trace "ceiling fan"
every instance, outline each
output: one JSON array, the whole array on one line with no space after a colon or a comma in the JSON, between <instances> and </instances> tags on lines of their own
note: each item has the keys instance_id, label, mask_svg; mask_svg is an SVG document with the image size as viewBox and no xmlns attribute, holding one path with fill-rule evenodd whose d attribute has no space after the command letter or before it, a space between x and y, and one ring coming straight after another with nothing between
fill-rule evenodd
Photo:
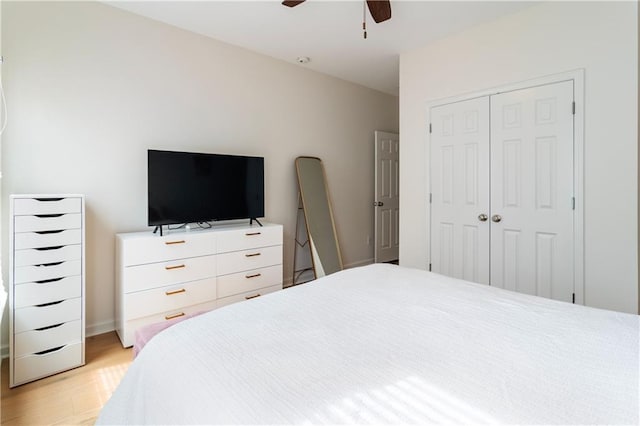
<instances>
[{"instance_id":1,"label":"ceiling fan","mask_svg":"<svg viewBox=\"0 0 640 426\"><path fill-rule=\"evenodd\" d=\"M389 0L366 0L367 5L370 13L375 22L378 23L383 22L391 18L391 8ZM289 7L294 7L304 2L306 0L286 0L281 2L282 4ZM366 26L366 22L365 15L363 18L363 24L364 38L367 39Z\"/></svg>"}]
</instances>

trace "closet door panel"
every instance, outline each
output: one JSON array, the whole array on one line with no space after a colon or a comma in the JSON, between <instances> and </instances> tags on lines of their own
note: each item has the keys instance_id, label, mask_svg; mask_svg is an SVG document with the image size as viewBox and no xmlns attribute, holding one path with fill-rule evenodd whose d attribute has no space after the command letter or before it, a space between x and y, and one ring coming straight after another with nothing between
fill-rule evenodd
<instances>
[{"instance_id":1,"label":"closet door panel","mask_svg":"<svg viewBox=\"0 0 640 426\"><path fill-rule=\"evenodd\" d=\"M436 107L431 109L431 118L432 130L430 148L431 217L430 221L431 247L431 271L466 280L489 284L489 222L484 218L489 216L489 97L484 97Z\"/></svg>"},{"instance_id":2,"label":"closet door panel","mask_svg":"<svg viewBox=\"0 0 640 426\"><path fill-rule=\"evenodd\" d=\"M491 236L491 285L516 291L571 302L573 290L573 159L573 81L568 81L509 92L491 96Z\"/></svg>"}]
</instances>

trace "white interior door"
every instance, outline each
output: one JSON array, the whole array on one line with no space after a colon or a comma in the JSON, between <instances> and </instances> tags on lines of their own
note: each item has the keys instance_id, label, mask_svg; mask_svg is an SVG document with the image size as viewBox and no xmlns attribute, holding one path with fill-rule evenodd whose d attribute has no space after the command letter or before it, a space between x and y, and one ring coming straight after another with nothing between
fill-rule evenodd
<instances>
[{"instance_id":1,"label":"white interior door","mask_svg":"<svg viewBox=\"0 0 640 426\"><path fill-rule=\"evenodd\" d=\"M374 262L386 262L398 260L399 251L399 134L375 131L375 199L374 203L375 215L375 235Z\"/></svg>"},{"instance_id":2,"label":"white interior door","mask_svg":"<svg viewBox=\"0 0 640 426\"><path fill-rule=\"evenodd\" d=\"M574 290L573 219L573 81L565 81L491 96L491 278L491 285L516 291L571 302Z\"/></svg>"},{"instance_id":3,"label":"white interior door","mask_svg":"<svg viewBox=\"0 0 640 426\"><path fill-rule=\"evenodd\" d=\"M436 107L431 110L430 178L431 184L431 221L430 225L431 245L431 270L442 274L480 283L489 283L489 150L489 97L483 97Z\"/></svg>"}]
</instances>

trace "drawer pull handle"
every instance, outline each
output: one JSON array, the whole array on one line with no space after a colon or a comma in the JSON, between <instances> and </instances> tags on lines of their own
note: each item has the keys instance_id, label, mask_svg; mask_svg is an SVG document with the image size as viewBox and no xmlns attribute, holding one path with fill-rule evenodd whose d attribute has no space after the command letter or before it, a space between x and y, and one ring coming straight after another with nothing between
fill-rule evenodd
<instances>
[{"instance_id":1,"label":"drawer pull handle","mask_svg":"<svg viewBox=\"0 0 640 426\"><path fill-rule=\"evenodd\" d=\"M246 236L252 236L261 235L261 232L253 232L249 233L245 233Z\"/></svg>"},{"instance_id":2,"label":"drawer pull handle","mask_svg":"<svg viewBox=\"0 0 640 426\"><path fill-rule=\"evenodd\" d=\"M244 277L248 279L252 278L259 277L261 276L261 273L255 273L257 274L247 275Z\"/></svg>"},{"instance_id":3,"label":"drawer pull handle","mask_svg":"<svg viewBox=\"0 0 640 426\"><path fill-rule=\"evenodd\" d=\"M245 254L245 257L253 257L258 256L262 253L257 252L259 253L253 253Z\"/></svg>"},{"instance_id":4,"label":"drawer pull handle","mask_svg":"<svg viewBox=\"0 0 640 426\"><path fill-rule=\"evenodd\" d=\"M60 323L58 324L52 325L44 327L33 329L36 331L43 331L59 327L63 325L65 323Z\"/></svg>"},{"instance_id":5,"label":"drawer pull handle","mask_svg":"<svg viewBox=\"0 0 640 426\"><path fill-rule=\"evenodd\" d=\"M167 270L171 270L184 268L187 266L184 264L179 264L181 265L165 266L166 271Z\"/></svg>"},{"instance_id":6,"label":"drawer pull handle","mask_svg":"<svg viewBox=\"0 0 640 426\"><path fill-rule=\"evenodd\" d=\"M65 230L51 230L47 231L35 231L35 233L43 235L50 234L54 234L63 232Z\"/></svg>"},{"instance_id":7,"label":"drawer pull handle","mask_svg":"<svg viewBox=\"0 0 640 426\"><path fill-rule=\"evenodd\" d=\"M59 261L61 262L56 262L41 264L35 265L33 266L40 267L47 267L56 266L60 265L64 263L64 261Z\"/></svg>"},{"instance_id":8,"label":"drawer pull handle","mask_svg":"<svg viewBox=\"0 0 640 426\"><path fill-rule=\"evenodd\" d=\"M185 315L184 311L179 313L165 316L165 319L168 320L180 317Z\"/></svg>"},{"instance_id":9,"label":"drawer pull handle","mask_svg":"<svg viewBox=\"0 0 640 426\"><path fill-rule=\"evenodd\" d=\"M245 296L245 299L248 300L259 297L262 295L259 293L255 294L257 295L249 296Z\"/></svg>"},{"instance_id":10,"label":"drawer pull handle","mask_svg":"<svg viewBox=\"0 0 640 426\"><path fill-rule=\"evenodd\" d=\"M186 289L182 288L182 289L170 291L166 291L165 293L167 296L172 295L178 294L181 293L185 293L186 291Z\"/></svg>"},{"instance_id":11,"label":"drawer pull handle","mask_svg":"<svg viewBox=\"0 0 640 426\"><path fill-rule=\"evenodd\" d=\"M58 351L64 348L67 345L62 345L64 346L61 346L38 352L34 353L34 355L43 355L54 352Z\"/></svg>"},{"instance_id":12,"label":"drawer pull handle","mask_svg":"<svg viewBox=\"0 0 640 426\"><path fill-rule=\"evenodd\" d=\"M35 216L39 218L51 218L60 217L64 216L64 214L36 214Z\"/></svg>"},{"instance_id":13,"label":"drawer pull handle","mask_svg":"<svg viewBox=\"0 0 640 426\"><path fill-rule=\"evenodd\" d=\"M56 250L61 249L65 246L53 246L49 247L35 248L35 250L41 251Z\"/></svg>"},{"instance_id":14,"label":"drawer pull handle","mask_svg":"<svg viewBox=\"0 0 640 426\"><path fill-rule=\"evenodd\" d=\"M58 278L47 279L43 280L35 281L36 284L45 284L62 280L64 278L62 277Z\"/></svg>"},{"instance_id":15,"label":"drawer pull handle","mask_svg":"<svg viewBox=\"0 0 640 426\"><path fill-rule=\"evenodd\" d=\"M51 202L60 201L64 199L65 198L34 198L35 200L43 202Z\"/></svg>"},{"instance_id":16,"label":"drawer pull handle","mask_svg":"<svg viewBox=\"0 0 640 426\"><path fill-rule=\"evenodd\" d=\"M39 307L46 307L62 303L65 300L59 300L61 301L56 301L42 304L36 305L34 306Z\"/></svg>"},{"instance_id":17,"label":"drawer pull handle","mask_svg":"<svg viewBox=\"0 0 640 426\"><path fill-rule=\"evenodd\" d=\"M177 240L175 241L165 241L165 244L168 245L183 244L187 242L184 240Z\"/></svg>"}]
</instances>

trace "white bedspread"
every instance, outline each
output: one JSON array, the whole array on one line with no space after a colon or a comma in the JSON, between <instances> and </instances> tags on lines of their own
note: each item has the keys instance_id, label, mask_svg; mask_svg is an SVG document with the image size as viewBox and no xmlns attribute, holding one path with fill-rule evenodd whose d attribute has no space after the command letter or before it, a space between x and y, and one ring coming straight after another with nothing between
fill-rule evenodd
<instances>
[{"instance_id":1,"label":"white bedspread","mask_svg":"<svg viewBox=\"0 0 640 426\"><path fill-rule=\"evenodd\" d=\"M387 265L373 265L341 272L307 284L223 308L175 325L153 338L136 359L100 415L97 424L220 424L407 423L628 424L639 424L639 361L640 317L557 302L448 278L432 273Z\"/></svg>"}]
</instances>

